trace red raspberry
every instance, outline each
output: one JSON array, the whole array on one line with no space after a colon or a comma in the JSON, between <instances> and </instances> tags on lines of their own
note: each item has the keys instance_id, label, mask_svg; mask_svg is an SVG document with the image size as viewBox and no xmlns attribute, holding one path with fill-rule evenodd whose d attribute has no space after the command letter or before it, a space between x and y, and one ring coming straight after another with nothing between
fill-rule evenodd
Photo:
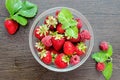
<instances>
[{"instance_id":1,"label":"red raspberry","mask_svg":"<svg viewBox=\"0 0 120 80\"><path fill-rule=\"evenodd\" d=\"M105 68L105 64L103 63L99 63L101 62L97 63L96 68L98 71L103 71Z\"/></svg>"},{"instance_id":2,"label":"red raspberry","mask_svg":"<svg viewBox=\"0 0 120 80\"><path fill-rule=\"evenodd\" d=\"M82 30L82 32L80 34L81 41L85 42L86 40L90 40L91 38L90 32L87 30Z\"/></svg>"},{"instance_id":3,"label":"red raspberry","mask_svg":"<svg viewBox=\"0 0 120 80\"><path fill-rule=\"evenodd\" d=\"M83 24L82 23L81 19L78 18L74 20L78 21L77 22L77 28L80 29L81 29Z\"/></svg>"},{"instance_id":4,"label":"red raspberry","mask_svg":"<svg viewBox=\"0 0 120 80\"><path fill-rule=\"evenodd\" d=\"M52 44L51 40L52 36L46 36L41 40L43 44L47 47L53 46L52 45Z\"/></svg>"},{"instance_id":5,"label":"red raspberry","mask_svg":"<svg viewBox=\"0 0 120 80\"><path fill-rule=\"evenodd\" d=\"M102 41L99 46L101 50L105 51L108 50L108 43L106 41Z\"/></svg>"},{"instance_id":6,"label":"red raspberry","mask_svg":"<svg viewBox=\"0 0 120 80\"><path fill-rule=\"evenodd\" d=\"M73 55L70 60L70 64L73 65L75 65L79 63L80 61L80 57L77 55Z\"/></svg>"}]
</instances>

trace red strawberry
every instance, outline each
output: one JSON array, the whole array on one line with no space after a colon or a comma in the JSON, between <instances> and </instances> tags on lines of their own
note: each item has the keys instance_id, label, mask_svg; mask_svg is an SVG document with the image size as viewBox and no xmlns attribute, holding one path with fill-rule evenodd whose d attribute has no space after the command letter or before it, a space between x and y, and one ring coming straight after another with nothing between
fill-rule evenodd
<instances>
[{"instance_id":1,"label":"red strawberry","mask_svg":"<svg viewBox=\"0 0 120 80\"><path fill-rule=\"evenodd\" d=\"M78 21L77 22L77 28L80 29L81 29L83 24L82 25L82 21L78 18L74 20Z\"/></svg>"},{"instance_id":2,"label":"red strawberry","mask_svg":"<svg viewBox=\"0 0 120 80\"><path fill-rule=\"evenodd\" d=\"M62 36L64 35L58 34L57 33L52 37L51 41L52 39L52 43L55 50L58 51L61 49L65 41L64 37Z\"/></svg>"},{"instance_id":3,"label":"red strawberry","mask_svg":"<svg viewBox=\"0 0 120 80\"><path fill-rule=\"evenodd\" d=\"M4 23L5 28L7 29L8 33L12 35L15 34L18 28L18 23L15 21L11 19L6 19Z\"/></svg>"},{"instance_id":4,"label":"red strawberry","mask_svg":"<svg viewBox=\"0 0 120 80\"><path fill-rule=\"evenodd\" d=\"M38 41L40 42L36 42L35 47L40 53L45 47L42 42Z\"/></svg>"},{"instance_id":5,"label":"red strawberry","mask_svg":"<svg viewBox=\"0 0 120 80\"><path fill-rule=\"evenodd\" d=\"M45 20L44 24L45 23L50 29L50 30L54 30L55 29L57 24L58 24L57 19L52 16L48 16Z\"/></svg>"},{"instance_id":6,"label":"red strawberry","mask_svg":"<svg viewBox=\"0 0 120 80\"><path fill-rule=\"evenodd\" d=\"M77 55L73 55L70 59L70 63L71 65L75 65L79 63L80 61L80 57Z\"/></svg>"},{"instance_id":7,"label":"red strawberry","mask_svg":"<svg viewBox=\"0 0 120 80\"><path fill-rule=\"evenodd\" d=\"M60 52L58 52L52 48L50 50L52 57L52 61L53 63L56 57L59 53Z\"/></svg>"},{"instance_id":8,"label":"red strawberry","mask_svg":"<svg viewBox=\"0 0 120 80\"><path fill-rule=\"evenodd\" d=\"M99 63L101 62L97 63L96 68L98 71L103 71L105 68L105 64L103 63Z\"/></svg>"},{"instance_id":9,"label":"red strawberry","mask_svg":"<svg viewBox=\"0 0 120 80\"><path fill-rule=\"evenodd\" d=\"M43 44L47 47L51 47L52 46L52 42L51 41L52 36L46 36L41 40Z\"/></svg>"},{"instance_id":10,"label":"red strawberry","mask_svg":"<svg viewBox=\"0 0 120 80\"><path fill-rule=\"evenodd\" d=\"M83 30L80 34L81 41L85 42L86 40L90 40L91 38L90 32L87 30Z\"/></svg>"},{"instance_id":11,"label":"red strawberry","mask_svg":"<svg viewBox=\"0 0 120 80\"><path fill-rule=\"evenodd\" d=\"M64 45L63 49L65 54L67 55L71 55L70 56L74 54L75 50L75 46L69 41L66 41L64 44Z\"/></svg>"},{"instance_id":12,"label":"red strawberry","mask_svg":"<svg viewBox=\"0 0 120 80\"><path fill-rule=\"evenodd\" d=\"M109 47L107 42L106 41L102 41L99 46L101 50L106 51L107 51Z\"/></svg>"},{"instance_id":13,"label":"red strawberry","mask_svg":"<svg viewBox=\"0 0 120 80\"><path fill-rule=\"evenodd\" d=\"M62 68L66 68L68 66L69 62L69 57L66 55L62 53L60 55L59 53L55 59L54 64L57 66L55 67Z\"/></svg>"},{"instance_id":14,"label":"red strawberry","mask_svg":"<svg viewBox=\"0 0 120 80\"><path fill-rule=\"evenodd\" d=\"M49 34L49 30L48 32L49 28L45 25L41 25L43 26L40 26L36 28L34 33L36 38L38 38L40 40L44 37Z\"/></svg>"},{"instance_id":15,"label":"red strawberry","mask_svg":"<svg viewBox=\"0 0 120 80\"><path fill-rule=\"evenodd\" d=\"M39 51L40 59L46 64L51 64L52 60L52 56L50 52L51 51L43 50L40 52Z\"/></svg>"},{"instance_id":16,"label":"red strawberry","mask_svg":"<svg viewBox=\"0 0 120 80\"><path fill-rule=\"evenodd\" d=\"M66 31L62 28L62 24L59 23L57 26L57 29L58 33L62 34Z\"/></svg>"},{"instance_id":17,"label":"red strawberry","mask_svg":"<svg viewBox=\"0 0 120 80\"><path fill-rule=\"evenodd\" d=\"M85 54L85 53L87 46L86 47L85 43L81 42L77 44L76 49L75 51L77 55L81 56L81 55Z\"/></svg>"},{"instance_id":18,"label":"red strawberry","mask_svg":"<svg viewBox=\"0 0 120 80\"><path fill-rule=\"evenodd\" d=\"M69 41L74 42L80 42L80 33L78 33L78 37L76 39L74 38L70 38Z\"/></svg>"}]
</instances>

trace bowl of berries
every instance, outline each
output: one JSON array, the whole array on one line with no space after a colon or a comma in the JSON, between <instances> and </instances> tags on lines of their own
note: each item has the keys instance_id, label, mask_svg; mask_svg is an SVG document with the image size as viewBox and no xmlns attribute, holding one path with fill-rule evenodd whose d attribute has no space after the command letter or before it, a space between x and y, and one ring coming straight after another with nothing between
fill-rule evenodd
<instances>
[{"instance_id":1,"label":"bowl of berries","mask_svg":"<svg viewBox=\"0 0 120 80\"><path fill-rule=\"evenodd\" d=\"M87 60L91 53L94 43L94 37L92 28L89 22L88 21L81 13L74 9L66 7L54 7L56 8L52 8L45 11L38 16L33 23L29 34L29 44L32 54L39 64L50 70L58 72L65 72L73 70L79 67L80 66Z\"/></svg>"}]
</instances>

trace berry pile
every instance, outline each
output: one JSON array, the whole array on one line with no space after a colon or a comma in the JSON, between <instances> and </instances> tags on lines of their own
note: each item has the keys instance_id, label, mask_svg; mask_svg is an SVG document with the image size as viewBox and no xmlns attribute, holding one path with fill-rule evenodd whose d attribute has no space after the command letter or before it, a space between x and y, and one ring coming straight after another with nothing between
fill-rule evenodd
<instances>
[{"instance_id":1,"label":"berry pile","mask_svg":"<svg viewBox=\"0 0 120 80\"><path fill-rule=\"evenodd\" d=\"M51 16L51 15L46 17L44 21L43 25L36 27L36 28L34 32L35 37L39 40L35 43L35 47L38 52L39 55L42 62L43 61L45 64L50 65L52 63L58 68L65 68L69 66L67 65L73 65L71 66L78 64L80 61L80 57L85 54L87 47L85 43L88 40L90 40L91 36L88 30L83 30L81 29L83 26L81 19L77 18L75 18L71 15L73 14L67 9L61 9L60 11L56 11L55 16ZM72 17L68 17L71 16L72 16ZM68 22L63 22L66 21ZM62 18L61 16L62 14ZM66 15L67 14L69 15Z\"/></svg>"}]
</instances>

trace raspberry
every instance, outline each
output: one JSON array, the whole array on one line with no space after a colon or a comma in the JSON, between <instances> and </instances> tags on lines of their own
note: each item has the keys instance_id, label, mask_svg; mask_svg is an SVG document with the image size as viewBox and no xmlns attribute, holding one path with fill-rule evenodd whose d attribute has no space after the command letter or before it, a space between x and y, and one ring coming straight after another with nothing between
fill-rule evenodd
<instances>
[{"instance_id":1,"label":"raspberry","mask_svg":"<svg viewBox=\"0 0 120 80\"><path fill-rule=\"evenodd\" d=\"M106 41L102 41L100 44L100 46L99 46L101 50L106 51L108 50L108 43Z\"/></svg>"},{"instance_id":2,"label":"raspberry","mask_svg":"<svg viewBox=\"0 0 120 80\"><path fill-rule=\"evenodd\" d=\"M97 63L96 68L98 71L103 71L105 68L105 64L103 63L99 63L101 62Z\"/></svg>"},{"instance_id":3,"label":"raspberry","mask_svg":"<svg viewBox=\"0 0 120 80\"><path fill-rule=\"evenodd\" d=\"M77 24L77 28L80 29L81 29L83 24L82 25L82 21L78 18L76 19L75 19L78 23Z\"/></svg>"},{"instance_id":4,"label":"raspberry","mask_svg":"<svg viewBox=\"0 0 120 80\"><path fill-rule=\"evenodd\" d=\"M91 36L89 31L87 30L83 30L80 34L81 41L83 41L83 42L87 40L90 40Z\"/></svg>"},{"instance_id":5,"label":"raspberry","mask_svg":"<svg viewBox=\"0 0 120 80\"><path fill-rule=\"evenodd\" d=\"M73 55L70 60L71 65L75 65L79 63L80 61L80 57L77 55Z\"/></svg>"},{"instance_id":6,"label":"raspberry","mask_svg":"<svg viewBox=\"0 0 120 80\"><path fill-rule=\"evenodd\" d=\"M53 37L50 36L46 36L41 40L43 44L47 47L53 46L52 45L51 38Z\"/></svg>"}]
</instances>

